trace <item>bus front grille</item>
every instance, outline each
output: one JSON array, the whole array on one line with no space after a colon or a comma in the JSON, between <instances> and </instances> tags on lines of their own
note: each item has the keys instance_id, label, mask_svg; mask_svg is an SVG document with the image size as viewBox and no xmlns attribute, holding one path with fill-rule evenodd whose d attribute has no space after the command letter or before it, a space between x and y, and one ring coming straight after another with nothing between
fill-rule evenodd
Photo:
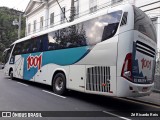
<instances>
[{"instance_id":1,"label":"bus front grille","mask_svg":"<svg viewBox=\"0 0 160 120\"><path fill-rule=\"evenodd\" d=\"M110 92L110 67L106 67L96 66L97 67L92 67L87 69L87 73L86 86L86 90L95 91L106 92Z\"/></svg>"}]
</instances>

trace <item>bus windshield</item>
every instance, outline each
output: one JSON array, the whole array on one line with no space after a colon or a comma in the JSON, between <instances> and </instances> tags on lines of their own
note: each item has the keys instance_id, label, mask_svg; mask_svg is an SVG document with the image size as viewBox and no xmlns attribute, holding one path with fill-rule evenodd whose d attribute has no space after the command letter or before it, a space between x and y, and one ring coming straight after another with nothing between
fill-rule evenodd
<instances>
[{"instance_id":1,"label":"bus windshield","mask_svg":"<svg viewBox=\"0 0 160 120\"><path fill-rule=\"evenodd\" d=\"M142 11L134 6L133 5L134 13L134 29L137 30L143 34L147 36L153 40L153 41L157 43L156 33L155 28L152 22L148 16Z\"/></svg>"}]
</instances>

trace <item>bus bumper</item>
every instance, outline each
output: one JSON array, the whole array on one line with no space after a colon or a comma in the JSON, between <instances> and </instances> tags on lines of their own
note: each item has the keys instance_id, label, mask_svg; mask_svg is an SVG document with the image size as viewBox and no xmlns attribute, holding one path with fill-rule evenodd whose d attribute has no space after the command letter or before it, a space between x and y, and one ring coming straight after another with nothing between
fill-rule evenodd
<instances>
[{"instance_id":1,"label":"bus bumper","mask_svg":"<svg viewBox=\"0 0 160 120\"><path fill-rule=\"evenodd\" d=\"M117 96L120 97L138 97L150 95L152 91L154 84L155 83L149 84L136 84L129 81L122 77L118 77L117 82Z\"/></svg>"}]
</instances>

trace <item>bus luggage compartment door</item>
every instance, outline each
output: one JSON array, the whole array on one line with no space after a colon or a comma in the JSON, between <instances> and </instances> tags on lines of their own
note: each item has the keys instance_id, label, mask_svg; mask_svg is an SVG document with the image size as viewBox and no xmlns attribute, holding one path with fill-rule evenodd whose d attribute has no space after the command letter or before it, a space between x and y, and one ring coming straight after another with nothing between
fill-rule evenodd
<instances>
[{"instance_id":1,"label":"bus luggage compartment door","mask_svg":"<svg viewBox=\"0 0 160 120\"><path fill-rule=\"evenodd\" d=\"M68 86L69 84L69 89L72 89L78 91L84 92L85 86L85 78L86 80L85 74L86 76L85 71L85 65L71 65L70 68L69 81L67 82L69 82Z\"/></svg>"}]
</instances>

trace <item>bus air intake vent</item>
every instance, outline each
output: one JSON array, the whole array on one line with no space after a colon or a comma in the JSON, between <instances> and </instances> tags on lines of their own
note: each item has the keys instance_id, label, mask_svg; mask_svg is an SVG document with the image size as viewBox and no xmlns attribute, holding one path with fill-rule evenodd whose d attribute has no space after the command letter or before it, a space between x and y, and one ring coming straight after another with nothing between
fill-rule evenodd
<instances>
[{"instance_id":1,"label":"bus air intake vent","mask_svg":"<svg viewBox=\"0 0 160 120\"><path fill-rule=\"evenodd\" d=\"M148 45L142 42L138 41L136 43L136 49L137 51L142 53L148 56L153 57L154 57L156 53L155 54L155 49L154 49Z\"/></svg>"},{"instance_id":2,"label":"bus air intake vent","mask_svg":"<svg viewBox=\"0 0 160 120\"><path fill-rule=\"evenodd\" d=\"M126 24L127 22L127 20L128 12L124 12L123 17L121 23L120 27L121 26L122 26Z\"/></svg>"},{"instance_id":3,"label":"bus air intake vent","mask_svg":"<svg viewBox=\"0 0 160 120\"><path fill-rule=\"evenodd\" d=\"M106 92L110 92L110 67L106 67L96 66L97 67L92 67L87 69L87 78L86 85L86 89L92 91Z\"/></svg>"}]
</instances>

